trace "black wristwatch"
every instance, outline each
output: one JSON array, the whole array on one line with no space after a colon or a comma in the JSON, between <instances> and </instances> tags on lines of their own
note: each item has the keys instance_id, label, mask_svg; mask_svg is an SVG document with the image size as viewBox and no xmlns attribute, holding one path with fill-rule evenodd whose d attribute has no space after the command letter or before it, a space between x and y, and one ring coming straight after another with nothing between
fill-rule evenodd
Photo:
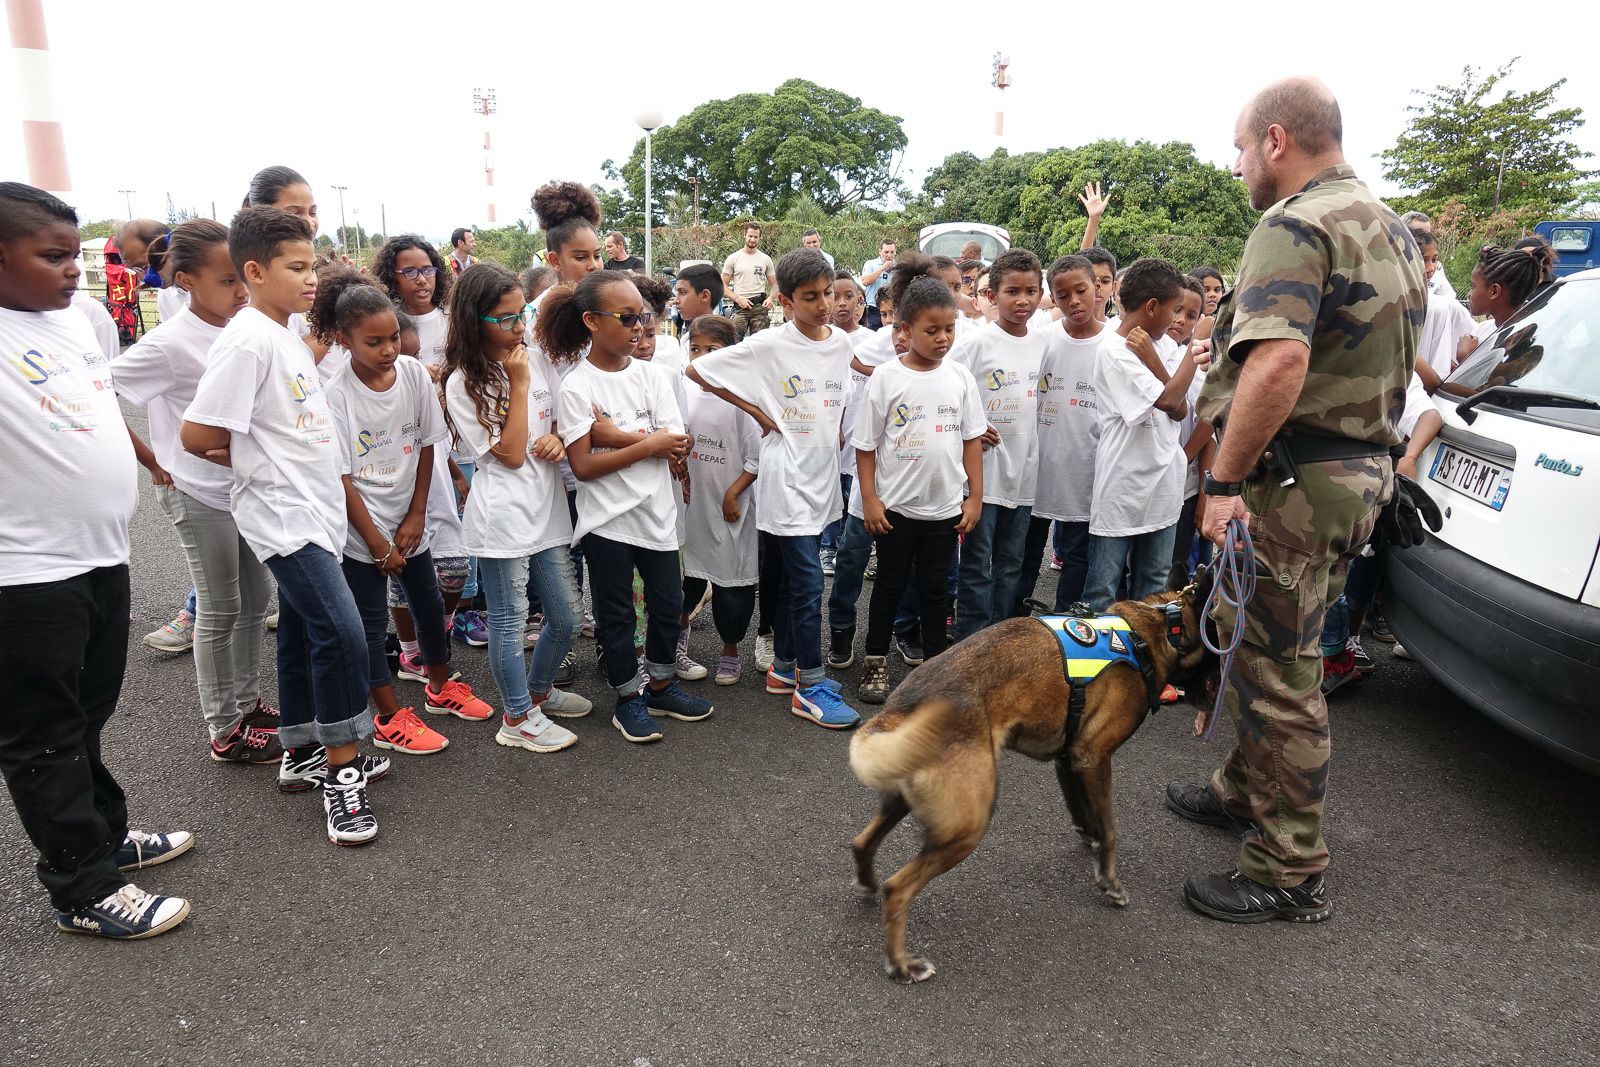
<instances>
[{"instance_id":1,"label":"black wristwatch","mask_svg":"<svg viewBox=\"0 0 1600 1067\"><path fill-rule=\"evenodd\" d=\"M1204 474L1202 485L1203 492L1208 496L1235 497L1241 495L1243 483L1242 481L1224 482L1216 480L1208 469Z\"/></svg>"}]
</instances>

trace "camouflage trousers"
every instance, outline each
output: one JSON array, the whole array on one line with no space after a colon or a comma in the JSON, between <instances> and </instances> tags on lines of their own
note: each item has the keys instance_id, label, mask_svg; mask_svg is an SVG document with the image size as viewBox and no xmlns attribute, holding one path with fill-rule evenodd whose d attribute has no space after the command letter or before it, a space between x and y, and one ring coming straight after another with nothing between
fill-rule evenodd
<instances>
[{"instance_id":1,"label":"camouflage trousers","mask_svg":"<svg viewBox=\"0 0 1600 1067\"><path fill-rule=\"evenodd\" d=\"M751 297L752 302L749 308L734 307L732 315L733 319L742 325L747 336L771 326L771 309L761 306L761 296Z\"/></svg>"},{"instance_id":2,"label":"camouflage trousers","mask_svg":"<svg viewBox=\"0 0 1600 1067\"><path fill-rule=\"evenodd\" d=\"M1289 888L1327 867L1329 855L1321 828L1331 746L1327 708L1321 692L1322 666L1320 639L1325 606L1341 593L1351 560L1371 536L1379 510L1393 491L1392 461L1386 456L1300 465L1298 482L1287 489L1259 478L1246 484L1242 499L1250 513L1257 574L1256 594L1245 610L1244 632L1224 699L1237 729L1236 745L1212 779L1212 787L1230 813L1256 821L1261 830L1244 838L1237 864L1240 871L1260 883ZM1214 615L1219 625L1232 627L1234 613L1222 608Z\"/></svg>"}]
</instances>

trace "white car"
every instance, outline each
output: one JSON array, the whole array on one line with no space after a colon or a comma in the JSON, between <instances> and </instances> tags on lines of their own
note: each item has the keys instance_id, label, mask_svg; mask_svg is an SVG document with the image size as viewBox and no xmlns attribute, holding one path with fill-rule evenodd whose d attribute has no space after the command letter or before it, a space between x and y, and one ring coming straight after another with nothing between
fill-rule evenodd
<instances>
[{"instance_id":1,"label":"white car","mask_svg":"<svg viewBox=\"0 0 1600 1067\"><path fill-rule=\"evenodd\" d=\"M1415 549L1389 553L1387 610L1398 639L1440 681L1471 705L1537 744L1591 772L1600 773L1600 269L1573 274L1538 294L1457 367L1434 397L1445 426L1418 462L1418 479L1445 516L1442 529Z\"/></svg>"},{"instance_id":2,"label":"white car","mask_svg":"<svg viewBox=\"0 0 1600 1067\"><path fill-rule=\"evenodd\" d=\"M944 255L959 260L961 250L968 241L977 241L982 249L982 259L985 263L992 262L1000 253L1010 249L1010 234L1005 228L973 222L950 222L924 226L919 233L918 250L927 255Z\"/></svg>"}]
</instances>

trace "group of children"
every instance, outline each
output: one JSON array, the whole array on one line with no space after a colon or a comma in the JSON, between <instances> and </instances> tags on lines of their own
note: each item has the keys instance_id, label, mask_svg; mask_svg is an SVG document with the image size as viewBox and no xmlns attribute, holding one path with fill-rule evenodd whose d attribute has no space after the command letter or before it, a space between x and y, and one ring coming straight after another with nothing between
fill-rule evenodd
<instances>
[{"instance_id":1,"label":"group of children","mask_svg":"<svg viewBox=\"0 0 1600 1067\"><path fill-rule=\"evenodd\" d=\"M112 364L70 303L76 287L77 218L65 203L24 185L0 185L0 335L7 347L0 463L47 473L7 492L0 544L0 658L25 695L0 753L63 928L124 937L152 936L183 920L187 902L141 893L122 874L183 853L193 837L128 830L121 793L99 759L99 732L114 707L125 658L134 460L148 469L192 572L199 701L216 761L276 764L281 791L321 793L329 840L361 845L379 832L366 785L389 770L388 752L431 755L450 742L398 698L386 644L393 627L401 679L421 683L423 711L475 723L497 713L450 669L451 635L486 648L499 699L497 743L542 754L569 748L577 737L556 720L589 715L593 703L574 692L574 637L592 626L616 728L631 743L661 740L660 718L696 723L713 715L713 703L679 684L711 674L688 655L689 622L708 598L721 647L714 683L740 680L743 642L758 608L771 644L763 682L795 715L834 730L860 721L833 672L855 666L857 598L876 554L857 698L875 704L888 698L890 644L912 665L994 622L1026 614L1048 542L1061 572L1053 608L1097 611L1160 590L1170 566L1205 554L1192 535L1196 496L1213 435L1193 414L1222 275L1143 258L1123 270L1099 247L1042 266L1034 253L1014 248L988 264L906 254L875 294L882 329L865 328L863 285L809 247L785 254L773 270L785 324L744 337L718 314L724 283L712 266L685 267L674 284L602 268L598 203L582 184L549 183L532 198L548 246L544 264L520 277L492 262L455 269L420 237L389 239L368 272L317 260L315 200L302 176L279 166L259 173L231 226L195 219L142 241L145 259L173 299L170 316ZM1520 264L1485 258L1482 310L1499 320L1525 298ZM278 709L263 704L259 651L276 583ZM116 395L149 409L149 444L124 428ZM15 636L42 617L60 629L43 655ZM671 297L687 326L678 339L658 331ZM487 617L462 623L476 597Z\"/></svg>"}]
</instances>

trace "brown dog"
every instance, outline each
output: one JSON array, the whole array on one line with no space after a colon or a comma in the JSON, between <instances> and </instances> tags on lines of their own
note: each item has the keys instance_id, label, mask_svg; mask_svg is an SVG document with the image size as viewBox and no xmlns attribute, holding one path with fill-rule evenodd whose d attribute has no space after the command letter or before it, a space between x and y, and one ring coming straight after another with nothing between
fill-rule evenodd
<instances>
[{"instance_id":1,"label":"brown dog","mask_svg":"<svg viewBox=\"0 0 1600 1067\"><path fill-rule=\"evenodd\" d=\"M999 752L1006 747L1037 760L1053 760L1072 821L1096 857L1096 884L1113 904L1124 907L1129 900L1116 871L1116 830L1112 801L1111 756L1145 719L1154 693L1166 684L1195 685L1195 703L1207 689L1214 695L1216 657L1203 647L1199 628L1212 577L1202 569L1193 584L1145 600L1117 602L1112 608L1147 645L1151 681L1127 664L1109 666L1085 688L1081 719L1069 747L1065 734L1071 688L1063 675L1063 648L1055 632L1035 619L1010 619L977 633L912 671L891 695L883 710L860 728L850 744L850 765L857 778L882 794L881 810L853 842L856 888L868 896L879 891L873 863L882 840L906 815L914 813L925 828L922 851L882 885L888 974L900 982L921 982L936 973L930 962L909 955L906 946L907 911L912 900L931 879L955 867L975 849L988 827L995 803ZM1163 604L1181 602L1181 633L1173 644Z\"/></svg>"}]
</instances>

